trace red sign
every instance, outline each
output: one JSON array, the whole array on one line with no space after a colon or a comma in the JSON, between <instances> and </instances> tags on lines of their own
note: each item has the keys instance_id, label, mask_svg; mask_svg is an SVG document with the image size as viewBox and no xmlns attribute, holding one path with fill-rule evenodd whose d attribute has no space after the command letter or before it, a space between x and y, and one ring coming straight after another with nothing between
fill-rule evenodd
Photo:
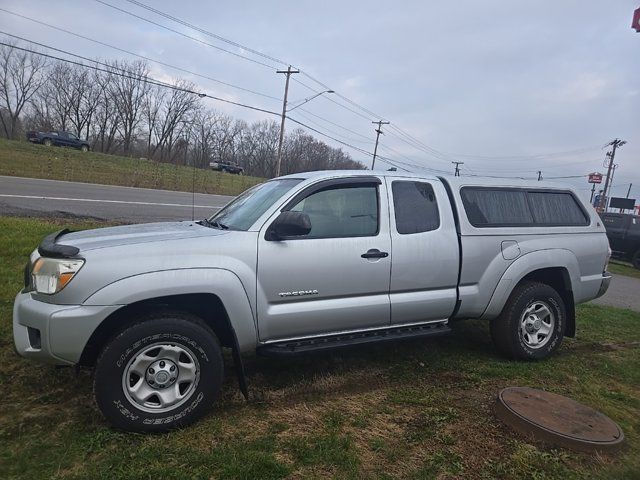
<instances>
[{"instance_id":1,"label":"red sign","mask_svg":"<svg viewBox=\"0 0 640 480\"><path fill-rule=\"evenodd\" d=\"M635 10L632 22L632 28L636 30L636 32L640 32L640 8L639 8Z\"/></svg>"},{"instance_id":2,"label":"red sign","mask_svg":"<svg viewBox=\"0 0 640 480\"><path fill-rule=\"evenodd\" d=\"M588 176L588 183L600 184L602 181L602 174L600 173L590 173Z\"/></svg>"}]
</instances>

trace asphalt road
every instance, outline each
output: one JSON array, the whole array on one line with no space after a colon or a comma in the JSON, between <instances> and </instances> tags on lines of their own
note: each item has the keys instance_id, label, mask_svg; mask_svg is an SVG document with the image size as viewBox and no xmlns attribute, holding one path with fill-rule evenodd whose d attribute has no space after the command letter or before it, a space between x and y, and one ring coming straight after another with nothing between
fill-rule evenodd
<instances>
[{"instance_id":1,"label":"asphalt road","mask_svg":"<svg viewBox=\"0 0 640 480\"><path fill-rule=\"evenodd\" d=\"M620 308L629 309L640 312L640 279L629 277L622 275L613 275L610 286L606 293L601 297L592 301L592 303Z\"/></svg>"},{"instance_id":2,"label":"asphalt road","mask_svg":"<svg viewBox=\"0 0 640 480\"><path fill-rule=\"evenodd\" d=\"M184 192L102 185L84 183L16 177L0 176L0 215L19 215L72 216L87 217L120 222L142 222L184 220L190 220L192 215L192 193ZM201 194L195 193L194 218L204 218L216 212L233 198L229 196Z\"/></svg>"}]
</instances>

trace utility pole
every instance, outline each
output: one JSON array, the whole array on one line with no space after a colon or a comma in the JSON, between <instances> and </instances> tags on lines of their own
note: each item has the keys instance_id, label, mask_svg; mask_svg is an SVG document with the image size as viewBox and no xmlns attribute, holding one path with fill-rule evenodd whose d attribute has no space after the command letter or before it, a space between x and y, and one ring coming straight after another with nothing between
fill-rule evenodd
<instances>
[{"instance_id":1,"label":"utility pole","mask_svg":"<svg viewBox=\"0 0 640 480\"><path fill-rule=\"evenodd\" d=\"M542 171L539 171L537 172L538 176L537 181L541 181L542 179Z\"/></svg>"},{"instance_id":2,"label":"utility pole","mask_svg":"<svg viewBox=\"0 0 640 480\"><path fill-rule=\"evenodd\" d=\"M280 176L281 162L282 150L284 135L284 129L286 116L286 112L288 93L289 83L291 74L299 73L299 70L295 70L289 65L287 70L278 70L277 73L286 74L285 88L284 95L279 139L277 154L276 177Z\"/></svg>"},{"instance_id":3,"label":"utility pole","mask_svg":"<svg viewBox=\"0 0 640 480\"><path fill-rule=\"evenodd\" d=\"M605 210L608 198L610 183L610 179L612 172L612 168L613 168L616 149L623 146L627 142L619 139L615 139L607 145L612 147L612 151L607 152L608 163L607 168L607 172L605 182L604 191L600 199L597 211L601 213Z\"/></svg>"},{"instance_id":4,"label":"utility pole","mask_svg":"<svg viewBox=\"0 0 640 480\"><path fill-rule=\"evenodd\" d=\"M371 170L373 170L375 165L376 155L377 157L377 151L380 133L381 134L385 133L382 130L382 125L386 125L390 123L391 122L387 121L380 120L379 121L375 121L371 122L378 125L378 128L374 130L377 133L373 156L373 158Z\"/></svg>"},{"instance_id":5,"label":"utility pole","mask_svg":"<svg viewBox=\"0 0 640 480\"><path fill-rule=\"evenodd\" d=\"M465 162L454 161L450 162L455 165L455 169L454 176L459 177L460 175L459 169L459 165L463 165L464 163Z\"/></svg>"}]
</instances>

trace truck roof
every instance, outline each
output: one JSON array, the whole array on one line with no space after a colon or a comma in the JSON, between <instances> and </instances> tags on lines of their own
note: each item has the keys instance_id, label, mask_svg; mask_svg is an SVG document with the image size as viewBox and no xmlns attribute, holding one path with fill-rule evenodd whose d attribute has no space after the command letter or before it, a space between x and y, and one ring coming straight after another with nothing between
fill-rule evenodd
<instances>
[{"instance_id":1,"label":"truck roof","mask_svg":"<svg viewBox=\"0 0 640 480\"><path fill-rule=\"evenodd\" d=\"M436 175L431 173L425 172L387 171L373 170L324 170L320 171L303 172L284 176L279 178L295 178L307 180L311 179L332 178L347 176L378 176L412 178L434 181L443 180L452 187L457 188L464 186L492 186L526 188L547 188L569 190L575 191L574 187L568 184L555 182L530 180L479 176L465 176L457 177L453 175Z\"/></svg>"}]
</instances>

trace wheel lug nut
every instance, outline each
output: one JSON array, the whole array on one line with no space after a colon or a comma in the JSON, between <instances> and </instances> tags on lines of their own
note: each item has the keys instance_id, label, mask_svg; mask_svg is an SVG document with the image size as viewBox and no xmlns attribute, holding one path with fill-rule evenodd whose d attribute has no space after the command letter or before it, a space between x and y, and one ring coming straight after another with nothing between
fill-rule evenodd
<instances>
[{"instance_id":1,"label":"wheel lug nut","mask_svg":"<svg viewBox=\"0 0 640 480\"><path fill-rule=\"evenodd\" d=\"M149 383L150 384L154 384L154 381L153 380L149 380L148 384Z\"/></svg>"},{"instance_id":2,"label":"wheel lug nut","mask_svg":"<svg viewBox=\"0 0 640 480\"><path fill-rule=\"evenodd\" d=\"M170 367L170 371L173 371L171 372L175 371L176 368L175 365L173 365Z\"/></svg>"},{"instance_id":3,"label":"wheel lug nut","mask_svg":"<svg viewBox=\"0 0 640 480\"><path fill-rule=\"evenodd\" d=\"M150 368L149 371L150 374L154 374L155 372L153 368Z\"/></svg>"},{"instance_id":4,"label":"wheel lug nut","mask_svg":"<svg viewBox=\"0 0 640 480\"><path fill-rule=\"evenodd\" d=\"M165 363L164 361L160 361L159 365L162 369L163 367L164 369Z\"/></svg>"}]
</instances>

